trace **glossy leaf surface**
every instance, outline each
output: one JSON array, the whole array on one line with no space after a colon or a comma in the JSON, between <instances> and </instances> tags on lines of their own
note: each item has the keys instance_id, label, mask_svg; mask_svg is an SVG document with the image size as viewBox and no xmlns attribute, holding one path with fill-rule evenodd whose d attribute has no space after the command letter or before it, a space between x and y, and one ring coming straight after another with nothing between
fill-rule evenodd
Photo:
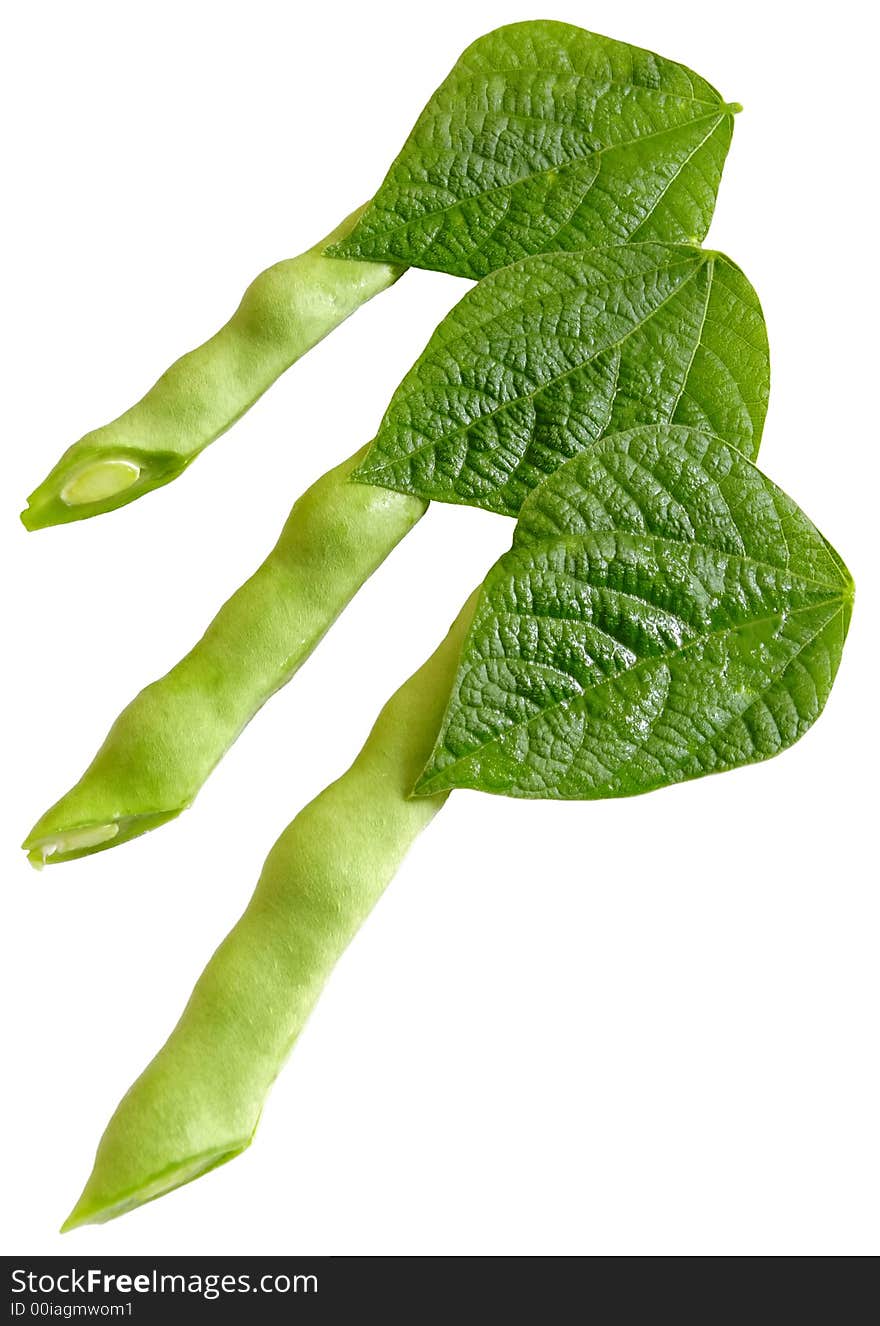
<instances>
[{"instance_id":1,"label":"glossy leaf surface","mask_svg":"<svg viewBox=\"0 0 880 1326\"><path fill-rule=\"evenodd\" d=\"M604 438L559 471L524 504L513 547L492 569L485 583L434 753L415 790L427 794L458 786L522 797L590 799L634 794L767 758L790 746L812 725L825 704L839 663L852 605L853 584L840 558L795 503L727 443L691 428L643 428Z\"/></svg>"},{"instance_id":2,"label":"glossy leaf surface","mask_svg":"<svg viewBox=\"0 0 880 1326\"><path fill-rule=\"evenodd\" d=\"M529 254L639 239L699 242L708 231L737 107L725 103L715 89L692 70L649 51L559 22L539 20L505 26L474 41L430 100L354 233L329 251L336 256L403 263L476 278Z\"/></svg>"},{"instance_id":3,"label":"glossy leaf surface","mask_svg":"<svg viewBox=\"0 0 880 1326\"><path fill-rule=\"evenodd\" d=\"M587 251L536 256L492 274L466 295L437 328L422 355L397 390L356 478L428 499L470 504L515 516L528 493L563 463L604 433L650 423L684 423L707 428L753 458L757 453L769 395L769 356L766 331L758 297L742 271L722 255L690 246L643 243Z\"/></svg>"}]
</instances>

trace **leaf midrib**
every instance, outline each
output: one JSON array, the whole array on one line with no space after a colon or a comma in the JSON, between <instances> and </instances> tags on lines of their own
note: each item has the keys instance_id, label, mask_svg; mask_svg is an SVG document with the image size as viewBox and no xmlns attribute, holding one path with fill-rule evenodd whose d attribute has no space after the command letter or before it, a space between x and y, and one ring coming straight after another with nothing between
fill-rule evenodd
<instances>
[{"instance_id":1,"label":"leaf midrib","mask_svg":"<svg viewBox=\"0 0 880 1326\"><path fill-rule=\"evenodd\" d=\"M460 437L476 426L517 405L533 402L536 398L607 353L618 350L688 286L705 267L709 267L709 294L712 286L716 259L722 256L710 251L701 251L691 273L619 339L608 344L583 359L579 363L541 384L533 391L516 396L450 432L445 432L436 438L427 440L395 460L388 461L379 466L361 466L356 474L368 482L421 454ZM514 309L526 311L530 303L538 303L546 296L536 296L533 301L523 301L510 306L478 326L481 331L491 328ZM673 271L677 267L686 265L686 260L678 263L663 265L638 273L638 278L643 279L662 271ZM452 338L443 348L454 345L457 338ZM466 329L464 335L471 335L471 329ZM684 380L686 386L687 373Z\"/></svg>"},{"instance_id":2,"label":"leaf midrib","mask_svg":"<svg viewBox=\"0 0 880 1326\"><path fill-rule=\"evenodd\" d=\"M364 226L364 236L375 237L381 235L390 243L396 235L412 226L443 216L466 203L471 203L504 190L513 190L530 181L570 168L575 165L647 142L714 119L713 130L729 112L721 105L718 109L702 116L697 116L683 125L669 126L651 133L623 140L619 143L593 149L580 156L573 156L559 164L540 171L530 171L514 180L508 181L457 199L445 206L425 212L394 225L377 225L369 230ZM355 234L338 247L341 255L345 257L348 245L356 240ZM692 157L692 152L672 178L676 179ZM711 134L707 134L698 146L702 146ZM548 119L547 123L557 123Z\"/></svg>"},{"instance_id":3,"label":"leaf midrib","mask_svg":"<svg viewBox=\"0 0 880 1326\"><path fill-rule=\"evenodd\" d=\"M594 695L622 678L636 674L648 665L671 664L685 655L688 651L713 639L749 626L760 626L779 617L789 620L841 600L837 613L827 619L795 652L785 663L784 671L822 631L832 623L845 605L846 594L840 593L819 602L786 612L781 609L759 618L751 618L735 626L704 632L681 646L664 654L640 658L636 664L602 680L594 686L581 687L577 696L569 697L545 707L525 722L514 723L502 733L475 747L465 755L458 757L426 780L423 775L415 784L414 793L421 795L429 795L444 790L444 786L432 789L431 784L444 777L449 770L464 764L517 731L526 729L532 724L557 711L562 710L589 694ZM782 672L773 674L771 685L775 684ZM763 691L749 701L749 706L755 703Z\"/></svg>"}]
</instances>

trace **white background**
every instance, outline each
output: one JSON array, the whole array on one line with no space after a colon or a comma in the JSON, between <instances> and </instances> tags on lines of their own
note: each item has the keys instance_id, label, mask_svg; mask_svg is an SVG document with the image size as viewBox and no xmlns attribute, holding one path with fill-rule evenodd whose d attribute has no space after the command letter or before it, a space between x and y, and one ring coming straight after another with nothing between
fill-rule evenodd
<instances>
[{"instance_id":1,"label":"white background","mask_svg":"<svg viewBox=\"0 0 880 1326\"><path fill-rule=\"evenodd\" d=\"M771 334L774 382L761 462L837 544L858 580L857 608L839 679L823 719L796 749L765 765L617 804L525 804L457 792L342 961L273 1093L252 1150L204 1179L108 1226L55 1234L87 1175L97 1138L118 1098L169 1032L202 965L245 904L270 844L299 807L350 762L384 698L436 644L469 589L509 542L510 523L472 510L437 507L376 576L295 682L260 713L185 817L123 848L35 875L16 848L33 819L77 777L123 703L180 656L273 543L291 502L311 480L371 437L394 387L464 283L413 271L310 354L180 480L114 515L27 536L16 517L24 497L67 444L132 403L171 360L213 332L260 268L309 246L375 189L424 102L469 41L499 23L540 15L536 3L212 3L80 3L18 5L7 38L3 120L6 130L2 536L6 632L2 694L3 1251L8 1253L715 1254L866 1254L878 1252L878 898L875 868L877 636L876 40L861 4L558 3L545 12L681 59L742 104L710 242L739 260L760 292Z\"/></svg>"}]
</instances>

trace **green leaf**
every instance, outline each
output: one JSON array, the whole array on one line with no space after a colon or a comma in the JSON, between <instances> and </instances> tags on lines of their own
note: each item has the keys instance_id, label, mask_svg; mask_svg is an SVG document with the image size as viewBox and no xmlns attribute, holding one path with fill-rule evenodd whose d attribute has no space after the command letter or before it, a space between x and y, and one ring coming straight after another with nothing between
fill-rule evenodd
<instances>
[{"instance_id":1,"label":"green leaf","mask_svg":"<svg viewBox=\"0 0 880 1326\"><path fill-rule=\"evenodd\" d=\"M708 230L738 105L726 105L712 86L687 68L653 53L558 22L542 20L509 25L487 34L468 48L427 105L372 202L351 235L328 250L333 256L404 263L477 279L525 255L636 239L699 242Z\"/></svg>"},{"instance_id":2,"label":"green leaf","mask_svg":"<svg viewBox=\"0 0 880 1326\"><path fill-rule=\"evenodd\" d=\"M742 272L722 255L690 246L641 243L578 252L534 256L492 274L466 295L437 328L422 355L398 388L356 479L430 499L470 504L515 516L528 493L563 463L604 433L649 423L681 422L708 428L750 456L757 454L769 394L769 357L766 330L757 295Z\"/></svg>"},{"instance_id":3,"label":"green leaf","mask_svg":"<svg viewBox=\"0 0 880 1326\"><path fill-rule=\"evenodd\" d=\"M519 797L588 799L630 795L771 757L797 740L817 718L826 702L840 659L852 606L853 582L839 557L794 502L725 442L689 427L641 428L604 438L564 466L524 504L512 550L500 559L485 582L435 749L415 791L424 795L459 786Z\"/></svg>"}]
</instances>

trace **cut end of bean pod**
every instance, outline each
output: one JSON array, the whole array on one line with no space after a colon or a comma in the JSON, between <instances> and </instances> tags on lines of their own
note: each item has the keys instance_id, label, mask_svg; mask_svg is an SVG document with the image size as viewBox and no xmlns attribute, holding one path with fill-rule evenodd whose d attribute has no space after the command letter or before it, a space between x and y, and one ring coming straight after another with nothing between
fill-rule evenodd
<instances>
[{"instance_id":1,"label":"cut end of bean pod","mask_svg":"<svg viewBox=\"0 0 880 1326\"><path fill-rule=\"evenodd\" d=\"M22 524L30 531L83 519L115 509L177 477L185 466L179 456L152 455L148 458L137 454L123 453L98 456L80 455L73 447L27 500L27 506L21 514Z\"/></svg>"},{"instance_id":2,"label":"cut end of bean pod","mask_svg":"<svg viewBox=\"0 0 880 1326\"><path fill-rule=\"evenodd\" d=\"M116 837L120 828L115 822L103 825L97 825L42 840L28 852L29 860L40 870L50 858L57 854L63 856L75 851L81 851L91 849Z\"/></svg>"},{"instance_id":3,"label":"cut end of bean pod","mask_svg":"<svg viewBox=\"0 0 880 1326\"><path fill-rule=\"evenodd\" d=\"M160 1174L147 1180L133 1189L122 1193L108 1194L95 1187L93 1175L73 1209L60 1228L61 1234L85 1225L106 1223L193 1181L241 1154L250 1144L251 1138L224 1149L185 1159L171 1166Z\"/></svg>"},{"instance_id":4,"label":"cut end of bean pod","mask_svg":"<svg viewBox=\"0 0 880 1326\"><path fill-rule=\"evenodd\" d=\"M140 467L136 462L123 458L95 460L73 475L61 491L60 498L67 506L74 507L102 501L128 489L139 479Z\"/></svg>"},{"instance_id":5,"label":"cut end of bean pod","mask_svg":"<svg viewBox=\"0 0 880 1326\"><path fill-rule=\"evenodd\" d=\"M140 401L115 420L91 432L71 446L31 496L20 519L29 531L93 517L123 506L178 477L203 450L237 421L280 375L361 306L396 282L406 268L396 263L328 259L323 248L348 236L364 209L360 208L325 238L301 255L272 265L253 280L229 321L210 339L172 364Z\"/></svg>"},{"instance_id":6,"label":"cut end of bean pod","mask_svg":"<svg viewBox=\"0 0 880 1326\"><path fill-rule=\"evenodd\" d=\"M22 846L35 870L42 870L44 866L57 864L95 853L129 840L165 823L179 814L184 806L167 811L122 817L116 820L68 826L49 825L47 821L52 812L37 823Z\"/></svg>"}]
</instances>

